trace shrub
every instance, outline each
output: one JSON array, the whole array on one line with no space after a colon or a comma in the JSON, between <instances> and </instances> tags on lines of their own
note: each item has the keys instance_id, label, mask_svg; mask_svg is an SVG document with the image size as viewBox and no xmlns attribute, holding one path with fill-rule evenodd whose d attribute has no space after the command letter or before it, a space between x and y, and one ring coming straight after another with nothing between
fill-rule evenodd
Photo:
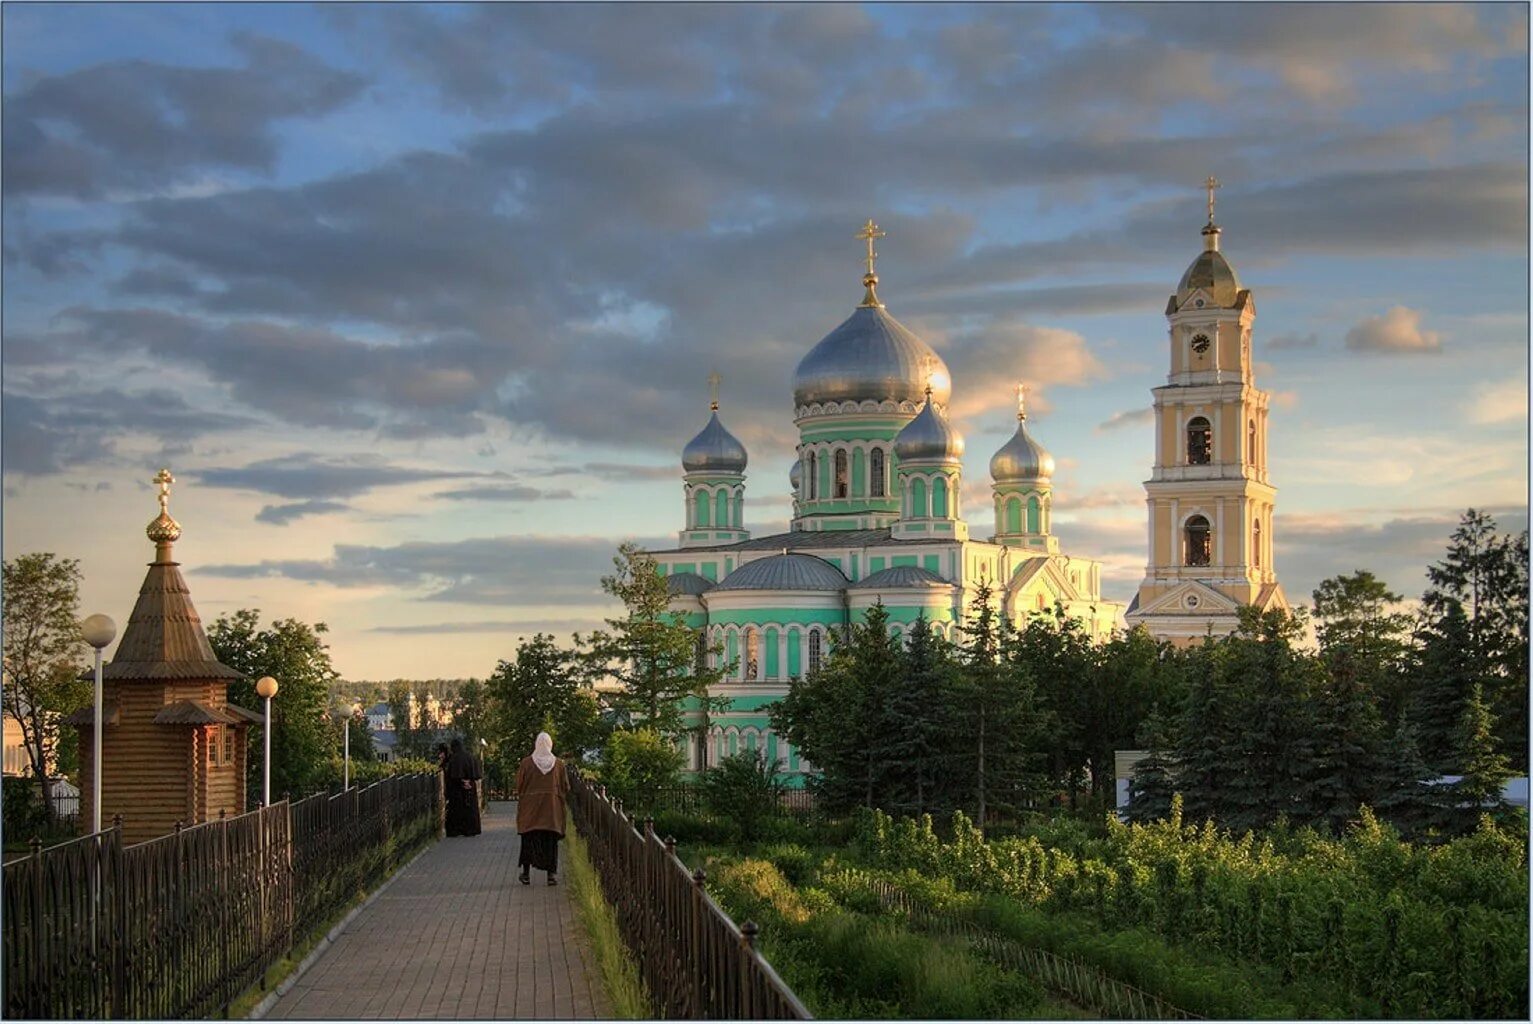
<instances>
[{"instance_id":1,"label":"shrub","mask_svg":"<svg viewBox=\"0 0 1533 1024\"><path fill-rule=\"evenodd\" d=\"M600 766L600 779L609 791L624 802L626 811L635 816L641 816L652 812L662 791L674 784L684 761L683 753L652 728L642 728L634 730L617 730L612 733L603 751Z\"/></svg>"},{"instance_id":2,"label":"shrub","mask_svg":"<svg viewBox=\"0 0 1533 1024\"><path fill-rule=\"evenodd\" d=\"M731 818L737 823L742 841L750 843L760 838L766 822L782 814L780 800L785 787L782 775L774 764L768 763L760 750L745 750L724 759L701 776L700 786L706 808L718 816Z\"/></svg>"}]
</instances>

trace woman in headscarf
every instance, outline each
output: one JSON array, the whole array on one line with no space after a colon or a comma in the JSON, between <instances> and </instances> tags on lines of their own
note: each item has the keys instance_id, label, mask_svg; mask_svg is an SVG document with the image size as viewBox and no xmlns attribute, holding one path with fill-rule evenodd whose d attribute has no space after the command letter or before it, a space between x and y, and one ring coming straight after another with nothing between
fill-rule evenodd
<instances>
[{"instance_id":1,"label":"woman in headscarf","mask_svg":"<svg viewBox=\"0 0 1533 1024\"><path fill-rule=\"evenodd\" d=\"M481 826L476 784L482 775L474 758L464 750L461 739L455 737L443 766L446 803L444 830L447 836L473 836L481 834Z\"/></svg>"},{"instance_id":2,"label":"woman in headscarf","mask_svg":"<svg viewBox=\"0 0 1533 1024\"><path fill-rule=\"evenodd\" d=\"M530 885L530 868L547 871L547 884L556 885L558 843L563 838L567 811L567 794L570 787L565 765L552 753L552 741L549 733L543 732L536 737L534 752L521 761L514 785L517 801L517 828L521 837L520 882Z\"/></svg>"}]
</instances>

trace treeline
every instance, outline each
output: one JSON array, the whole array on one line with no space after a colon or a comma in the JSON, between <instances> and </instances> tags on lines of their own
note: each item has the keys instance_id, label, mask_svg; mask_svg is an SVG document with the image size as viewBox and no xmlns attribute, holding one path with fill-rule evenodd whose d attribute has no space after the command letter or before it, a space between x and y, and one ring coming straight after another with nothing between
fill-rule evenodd
<instances>
[{"instance_id":1,"label":"treeline","mask_svg":"<svg viewBox=\"0 0 1533 1024\"><path fill-rule=\"evenodd\" d=\"M1482 809L1497 807L1504 779L1527 768L1528 535L1499 536L1491 517L1471 509L1464 516L1415 614L1398 611L1402 599L1366 571L1327 580L1314 592L1315 649L1302 642L1306 617L1246 611L1237 633L1178 650L1137 630L1094 644L1075 623L1056 613L1014 628L994 612L992 594L982 585L960 642L950 646L919 621L903 644L890 637L882 608L845 631L820 674L792 683L773 720L818 771L821 796L833 807L867 806L898 813L965 811L984 823L1050 804L1112 803L1114 750L1150 749L1135 778L1132 813L1141 820L1165 815L1174 792L1182 792L1188 816L1246 831L1286 821L1337 830L1367 805L1409 834L1456 833L1473 828ZM1428 783L1443 774L1464 776L1450 787Z\"/></svg>"}]
</instances>

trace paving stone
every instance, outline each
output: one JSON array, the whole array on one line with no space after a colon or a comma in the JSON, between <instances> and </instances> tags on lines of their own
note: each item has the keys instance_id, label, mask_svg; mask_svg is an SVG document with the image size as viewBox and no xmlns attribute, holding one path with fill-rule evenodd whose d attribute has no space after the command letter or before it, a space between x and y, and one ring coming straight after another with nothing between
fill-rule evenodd
<instances>
[{"instance_id":1,"label":"paving stone","mask_svg":"<svg viewBox=\"0 0 1533 1024\"><path fill-rule=\"evenodd\" d=\"M514 828L514 803L490 803L481 836L444 838L408 866L379 897L364 909L321 957L266 1014L277 1019L606 1019L612 1016L584 930L577 920L564 877L552 888L536 870L531 887L517 882L519 841Z\"/></svg>"}]
</instances>

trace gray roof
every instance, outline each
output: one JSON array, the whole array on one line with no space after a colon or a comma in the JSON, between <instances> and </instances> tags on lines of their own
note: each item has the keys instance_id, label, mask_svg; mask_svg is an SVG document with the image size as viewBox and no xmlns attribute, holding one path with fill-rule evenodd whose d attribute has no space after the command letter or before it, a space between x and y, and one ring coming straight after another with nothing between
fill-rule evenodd
<instances>
[{"instance_id":1,"label":"gray roof","mask_svg":"<svg viewBox=\"0 0 1533 1024\"><path fill-rule=\"evenodd\" d=\"M874 573L851 585L850 589L932 588L951 588L953 584L927 569L915 566L896 566Z\"/></svg>"},{"instance_id":2,"label":"gray roof","mask_svg":"<svg viewBox=\"0 0 1533 1024\"><path fill-rule=\"evenodd\" d=\"M750 561L737 568L713 588L714 592L736 590L815 590L840 591L846 588L849 581L831 563L811 555L788 553Z\"/></svg>"},{"instance_id":3,"label":"gray roof","mask_svg":"<svg viewBox=\"0 0 1533 1024\"><path fill-rule=\"evenodd\" d=\"M796 368L794 379L795 406L832 401L921 401L930 377L938 404L945 404L950 396L950 378L946 364L926 343L892 317L882 306L861 306L809 351Z\"/></svg>"},{"instance_id":4,"label":"gray roof","mask_svg":"<svg viewBox=\"0 0 1533 1024\"><path fill-rule=\"evenodd\" d=\"M670 574L666 579L668 592L671 596L684 595L697 596L713 588L714 583L699 574L688 572Z\"/></svg>"},{"instance_id":5,"label":"gray roof","mask_svg":"<svg viewBox=\"0 0 1533 1024\"><path fill-rule=\"evenodd\" d=\"M103 678L108 680L153 681L169 679L203 680L242 679L244 674L219 662L213 652L191 600L188 587L175 562L157 561L151 564L112 660L103 669Z\"/></svg>"},{"instance_id":6,"label":"gray roof","mask_svg":"<svg viewBox=\"0 0 1533 1024\"><path fill-rule=\"evenodd\" d=\"M747 464L747 453L742 443L723 426L715 409L706 427L684 447L682 455L683 468L688 472L700 472L743 473Z\"/></svg>"},{"instance_id":7,"label":"gray roof","mask_svg":"<svg viewBox=\"0 0 1533 1024\"><path fill-rule=\"evenodd\" d=\"M956 461L961 459L965 446L963 439L934 401L928 398L918 415L899 432L894 441L895 454L902 461L939 459Z\"/></svg>"},{"instance_id":8,"label":"gray roof","mask_svg":"<svg viewBox=\"0 0 1533 1024\"><path fill-rule=\"evenodd\" d=\"M1006 444L994 454L990 462L990 472L993 480L998 483L1005 483L1029 480L1045 480L1051 478L1055 468L1055 461L1050 453L1027 432L1025 419L1019 419L1016 432Z\"/></svg>"}]
</instances>

